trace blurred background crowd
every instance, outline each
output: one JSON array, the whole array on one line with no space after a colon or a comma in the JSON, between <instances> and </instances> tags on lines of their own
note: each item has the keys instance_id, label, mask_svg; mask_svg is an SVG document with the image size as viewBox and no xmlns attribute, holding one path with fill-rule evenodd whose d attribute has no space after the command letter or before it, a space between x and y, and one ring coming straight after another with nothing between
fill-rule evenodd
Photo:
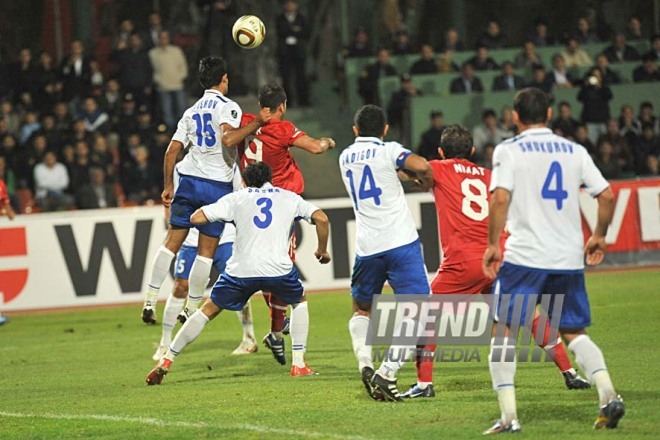
<instances>
[{"instance_id":1,"label":"blurred background crowd","mask_svg":"<svg viewBox=\"0 0 660 440\"><path fill-rule=\"evenodd\" d=\"M14 208L23 212L138 205L158 202L162 188L162 165L164 154L179 117L200 91L195 76L197 60L206 54L220 54L229 60L231 71L230 96L253 95L261 84L277 80L285 86L291 108L323 129L330 110L336 112L350 138L350 93L358 93L361 103L376 103L386 108L395 134L430 159L437 157L437 146L445 122L442 95L430 115L428 130L415 140L406 129L411 99L424 94L413 82L418 75L451 75L448 95L511 92L530 85L548 93L557 108L550 128L585 145L607 179L659 174L660 124L652 99L611 109L612 86L622 82L635 83L659 81L660 38L654 1L614 2L629 12L619 23L607 22L607 1L559 2L568 8L560 30L553 28L558 13L537 6L545 2L529 2L542 16L517 12L515 27L505 27L512 21L505 2L485 2L481 15L457 1L270 1L266 2L221 0L131 2L123 1L28 0L27 6L5 1L2 5L0 43L0 179L5 180ZM489 167L495 144L516 134L510 107L481 109L479 122L471 126L477 151L476 162ZM232 43L230 29L236 17L250 12L263 18L267 26L266 44L255 51L240 50ZM555 99L557 90L573 89L583 109L578 113L569 102ZM400 86L387 97L379 94L379 83L386 77L396 77ZM497 62L490 53L509 48L519 48L511 59ZM635 62L628 78L622 78L615 65ZM355 58L365 58L357 75L351 75L347 68ZM536 53L544 47L558 47L548 62ZM597 44L602 48L594 58L583 49ZM487 71L497 71L490 82L480 80ZM411 61L403 66L391 58L405 56ZM23 23L20 14L33 16L29 26ZM330 84L329 93L320 92L322 84Z\"/></svg>"}]
</instances>

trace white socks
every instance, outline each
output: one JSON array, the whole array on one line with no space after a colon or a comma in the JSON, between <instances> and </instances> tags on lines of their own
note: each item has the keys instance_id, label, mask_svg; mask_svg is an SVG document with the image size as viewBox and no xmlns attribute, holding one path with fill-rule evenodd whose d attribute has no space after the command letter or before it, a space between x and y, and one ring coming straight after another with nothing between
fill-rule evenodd
<instances>
[{"instance_id":1,"label":"white socks","mask_svg":"<svg viewBox=\"0 0 660 440\"><path fill-rule=\"evenodd\" d=\"M178 356L185 346L194 341L201 333L206 325L209 321L209 318L204 315L200 309L187 319L185 323L179 331L173 341L170 345L168 350L164 357L167 359L172 360L177 356Z\"/></svg>"},{"instance_id":2,"label":"white socks","mask_svg":"<svg viewBox=\"0 0 660 440\"><path fill-rule=\"evenodd\" d=\"M497 392L501 413L501 419L505 424L509 424L513 420L517 419L517 415L515 395L514 378L516 371L515 345L508 345L508 338L491 338L491 349L489 355L489 367L492 379L493 389ZM508 360L511 356L513 358Z\"/></svg>"},{"instance_id":3,"label":"white socks","mask_svg":"<svg viewBox=\"0 0 660 440\"><path fill-rule=\"evenodd\" d=\"M354 315L349 322L349 331L352 339L353 349L355 355L358 362L358 366L360 373L363 367L369 367L373 369L372 352L372 347L366 344L367 333L370 321L369 317L361 315Z\"/></svg>"},{"instance_id":4,"label":"white socks","mask_svg":"<svg viewBox=\"0 0 660 440\"><path fill-rule=\"evenodd\" d=\"M599 398L601 406L607 404L611 398L617 396L615 391L604 360L603 354L596 344L592 341L587 334L576 336L567 347L576 355L576 360L592 384L596 386L599 394Z\"/></svg>"},{"instance_id":5,"label":"white socks","mask_svg":"<svg viewBox=\"0 0 660 440\"><path fill-rule=\"evenodd\" d=\"M177 317L183 308L185 302L185 298L178 298L170 295L166 302L163 314L162 327L162 336L159 346L167 346L171 343L173 330L177 322Z\"/></svg>"},{"instance_id":6,"label":"white socks","mask_svg":"<svg viewBox=\"0 0 660 440\"><path fill-rule=\"evenodd\" d=\"M242 310L236 312L238 319L242 326L243 334L243 341L255 341L256 339L254 333L253 322L253 318L252 314L250 301L248 301Z\"/></svg>"},{"instance_id":7,"label":"white socks","mask_svg":"<svg viewBox=\"0 0 660 440\"><path fill-rule=\"evenodd\" d=\"M198 309L203 297L204 292L208 282L213 261L213 259L197 255L192 266L189 276L189 291L188 300L185 306L191 314Z\"/></svg>"},{"instance_id":8,"label":"white socks","mask_svg":"<svg viewBox=\"0 0 660 440\"><path fill-rule=\"evenodd\" d=\"M396 374L405 362L410 360L416 350L416 343L409 345L393 345L389 347L388 355L381 365L378 371L382 376L391 380L396 378ZM401 328L404 326L407 328L415 328L415 322L409 318L405 318L400 323L394 334L400 333Z\"/></svg>"},{"instance_id":9,"label":"white socks","mask_svg":"<svg viewBox=\"0 0 660 440\"><path fill-rule=\"evenodd\" d=\"M145 302L145 305L154 306L156 305L160 288L169 271L171 262L174 258L175 254L163 245L161 245L155 255L152 265L152 271L147 290Z\"/></svg>"},{"instance_id":10,"label":"white socks","mask_svg":"<svg viewBox=\"0 0 660 440\"><path fill-rule=\"evenodd\" d=\"M290 332L292 343L292 366L305 367L304 355L309 331L309 315L307 302L302 302L293 307L292 308L290 320Z\"/></svg>"}]
</instances>

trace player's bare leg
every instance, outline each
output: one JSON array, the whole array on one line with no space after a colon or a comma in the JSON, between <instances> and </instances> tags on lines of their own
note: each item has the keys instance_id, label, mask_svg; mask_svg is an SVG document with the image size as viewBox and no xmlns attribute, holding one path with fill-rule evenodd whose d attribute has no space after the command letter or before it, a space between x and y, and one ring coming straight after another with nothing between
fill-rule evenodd
<instances>
[{"instance_id":1,"label":"player's bare leg","mask_svg":"<svg viewBox=\"0 0 660 440\"><path fill-rule=\"evenodd\" d=\"M292 305L291 321L292 359L291 376L306 376L318 374L306 365L305 358L306 346L309 330L309 317L308 304L304 296L299 303ZM271 300L276 297L273 294Z\"/></svg>"},{"instance_id":2,"label":"player's bare leg","mask_svg":"<svg viewBox=\"0 0 660 440\"><path fill-rule=\"evenodd\" d=\"M594 429L598 429L607 428L612 429L617 427L619 420L625 415L625 409L621 396L616 393L604 360L604 356L599 348L590 338L587 334L585 329L560 329L561 335L568 345L568 347L575 355L578 363L587 376L590 382L595 385L598 391L599 399L599 414L594 425Z\"/></svg>"},{"instance_id":3,"label":"player's bare leg","mask_svg":"<svg viewBox=\"0 0 660 440\"><path fill-rule=\"evenodd\" d=\"M232 353L232 355L243 355L257 352L258 348L254 332L252 311L249 299L244 308L240 311L236 312L238 319L241 324L243 332L243 338L241 343Z\"/></svg>"},{"instance_id":4,"label":"player's bare leg","mask_svg":"<svg viewBox=\"0 0 660 440\"><path fill-rule=\"evenodd\" d=\"M189 276L189 288L188 299L183 311L179 315L179 321L183 323L198 309L201 303L206 286L207 286L213 262L213 258L219 242L219 238L206 235L200 232L198 244L198 253L192 266Z\"/></svg>"},{"instance_id":5,"label":"player's bare leg","mask_svg":"<svg viewBox=\"0 0 660 440\"><path fill-rule=\"evenodd\" d=\"M146 293L142 312L141 316L143 321L148 324L156 324L156 308L157 300L161 286L169 271L171 263L176 253L180 248L188 233L188 229L175 228L170 225L168 231L165 241L159 248L153 260L151 273Z\"/></svg>"},{"instance_id":6,"label":"player's bare leg","mask_svg":"<svg viewBox=\"0 0 660 440\"><path fill-rule=\"evenodd\" d=\"M188 279L175 278L172 293L167 299L163 313L162 326L162 335L157 349L152 357L154 361L160 360L166 352L168 347L171 342L174 328L176 326L178 314L182 311L187 297L188 289Z\"/></svg>"},{"instance_id":7,"label":"player's bare leg","mask_svg":"<svg viewBox=\"0 0 660 440\"><path fill-rule=\"evenodd\" d=\"M503 432L519 432L521 428L518 421L516 405L514 381L516 369L516 349L515 340L509 342L509 325L505 327L503 335L497 333L501 330L496 322L493 327L493 336L491 340L491 347L489 355L489 366L493 387L497 394L501 415L499 420L490 428L482 433L485 435L502 433Z\"/></svg>"},{"instance_id":8,"label":"player's bare leg","mask_svg":"<svg viewBox=\"0 0 660 440\"><path fill-rule=\"evenodd\" d=\"M192 343L201 333L210 320L214 319L222 310L209 299L202 308L198 310L190 316L177 334L163 357L147 376L146 381L147 385L157 385L161 383L165 375L168 374L174 360L188 344Z\"/></svg>"}]
</instances>

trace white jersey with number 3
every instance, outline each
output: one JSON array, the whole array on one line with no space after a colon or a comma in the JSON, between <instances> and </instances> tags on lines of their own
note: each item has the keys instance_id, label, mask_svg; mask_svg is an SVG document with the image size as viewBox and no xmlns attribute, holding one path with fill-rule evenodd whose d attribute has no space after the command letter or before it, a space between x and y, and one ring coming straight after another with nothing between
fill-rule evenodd
<instances>
[{"instance_id":1,"label":"white jersey with number 3","mask_svg":"<svg viewBox=\"0 0 660 440\"><path fill-rule=\"evenodd\" d=\"M511 235L506 241L504 261L527 267L554 270L578 270L584 268L583 238L579 199L580 188L584 188L592 197L596 197L609 186L584 147L569 140L554 134L547 128L527 129L519 135L498 145L493 155L493 168L490 189L502 188L511 192L511 200L508 213L507 229Z\"/></svg>"},{"instance_id":2,"label":"white jersey with number 3","mask_svg":"<svg viewBox=\"0 0 660 440\"><path fill-rule=\"evenodd\" d=\"M402 186L397 175L397 169L402 168L411 152L400 144L395 142L386 142L374 137L358 137L355 142L343 151L339 159L342 176L347 191L352 200L356 219L356 254L361 257L365 257L383 252L409 244L418 239L418 232L407 204Z\"/></svg>"},{"instance_id":3,"label":"white jersey with number 3","mask_svg":"<svg viewBox=\"0 0 660 440\"><path fill-rule=\"evenodd\" d=\"M180 142L186 147L190 145L189 152L177 166L178 172L182 175L193 176L220 182L232 182L233 168L236 158L236 150L223 147L221 140L221 125L226 123L235 128L239 128L242 115L242 111L238 105L216 90L208 89L200 99L184 113L178 124L177 129L172 139Z\"/></svg>"},{"instance_id":4,"label":"white jersey with number 3","mask_svg":"<svg viewBox=\"0 0 660 440\"><path fill-rule=\"evenodd\" d=\"M289 254L291 225L294 220L303 219L312 224L311 216L318 208L294 193L265 183L261 188L246 188L223 197L215 203L201 208L209 222L217 221L234 222L236 226L236 235L232 255L227 263L226 271L228 275L240 278L265 278L278 277L289 274L294 267Z\"/></svg>"}]
</instances>

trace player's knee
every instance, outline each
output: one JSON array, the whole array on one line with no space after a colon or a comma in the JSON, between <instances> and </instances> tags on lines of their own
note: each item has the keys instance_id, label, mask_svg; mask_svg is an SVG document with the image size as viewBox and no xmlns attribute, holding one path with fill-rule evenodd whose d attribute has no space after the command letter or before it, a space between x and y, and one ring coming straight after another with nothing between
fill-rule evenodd
<instances>
[{"instance_id":1,"label":"player's knee","mask_svg":"<svg viewBox=\"0 0 660 440\"><path fill-rule=\"evenodd\" d=\"M188 280L184 279L176 278L174 282L174 286L173 289L172 294L175 298L184 299L188 296Z\"/></svg>"},{"instance_id":2,"label":"player's knee","mask_svg":"<svg viewBox=\"0 0 660 440\"><path fill-rule=\"evenodd\" d=\"M370 316L371 303L364 302L354 299L353 304L354 308L353 306L354 315Z\"/></svg>"},{"instance_id":3,"label":"player's knee","mask_svg":"<svg viewBox=\"0 0 660 440\"><path fill-rule=\"evenodd\" d=\"M215 304L211 299L208 299L203 306L201 310L202 313L210 320L214 319L222 310L222 309Z\"/></svg>"}]
</instances>

